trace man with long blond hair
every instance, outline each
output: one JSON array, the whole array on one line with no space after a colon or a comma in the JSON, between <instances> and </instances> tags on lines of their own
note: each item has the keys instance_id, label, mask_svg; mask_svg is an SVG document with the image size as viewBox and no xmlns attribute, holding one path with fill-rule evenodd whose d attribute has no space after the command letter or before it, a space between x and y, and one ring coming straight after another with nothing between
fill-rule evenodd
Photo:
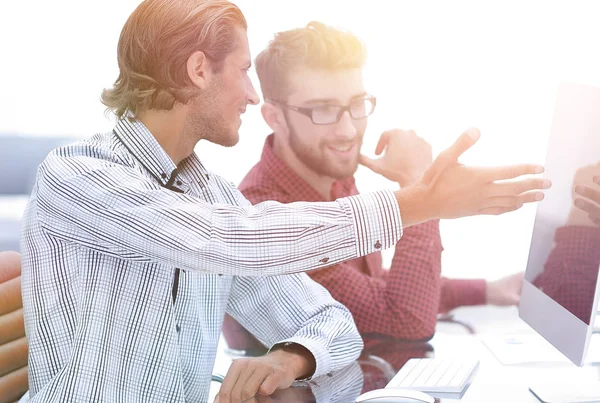
<instances>
[{"instance_id":1,"label":"man with long blond hair","mask_svg":"<svg viewBox=\"0 0 600 403\"><path fill-rule=\"evenodd\" d=\"M397 192L381 191L325 203L282 204L270 201L253 207L231 183L207 170L193 150L201 138L227 147L237 144L241 113L260 102L247 74L251 63L244 16L236 6L224 0L146 0L137 7L125 24L118 43L119 76L113 88L103 92L102 100L118 117L114 130L53 151L41 165L24 217L21 247L23 263L22 286L26 331L29 344L29 382L32 402L120 401L125 402L206 402L224 312L228 312L271 349L267 356L234 361L218 394L219 402L237 401L287 387L296 379L318 376L345 366L357 357L363 345L348 310L302 272L349 260L395 244L406 227L438 217L450 218L515 210L531 198L522 192L539 188L538 182L524 182L519 192L493 181L541 171L540 167L528 165L483 170L461 166L456 159L478 139L478 132L470 129L443 153L415 185Z\"/></svg>"}]
</instances>

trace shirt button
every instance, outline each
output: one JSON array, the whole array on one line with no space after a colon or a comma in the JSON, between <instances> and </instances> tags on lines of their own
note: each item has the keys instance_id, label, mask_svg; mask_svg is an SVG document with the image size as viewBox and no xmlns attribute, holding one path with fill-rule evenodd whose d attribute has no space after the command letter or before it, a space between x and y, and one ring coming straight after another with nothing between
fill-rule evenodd
<instances>
[{"instance_id":1,"label":"shirt button","mask_svg":"<svg viewBox=\"0 0 600 403\"><path fill-rule=\"evenodd\" d=\"M166 173L161 173L161 178L165 179L167 177Z\"/></svg>"},{"instance_id":2,"label":"shirt button","mask_svg":"<svg viewBox=\"0 0 600 403\"><path fill-rule=\"evenodd\" d=\"M333 374L330 372L331 373L327 373L328 378L329 377L333 377Z\"/></svg>"},{"instance_id":3,"label":"shirt button","mask_svg":"<svg viewBox=\"0 0 600 403\"><path fill-rule=\"evenodd\" d=\"M379 240L377 241L376 242L374 246L376 249L380 249L381 248L381 244Z\"/></svg>"},{"instance_id":4,"label":"shirt button","mask_svg":"<svg viewBox=\"0 0 600 403\"><path fill-rule=\"evenodd\" d=\"M324 263L327 263L329 260L330 259L326 257L322 259L318 262Z\"/></svg>"},{"instance_id":5,"label":"shirt button","mask_svg":"<svg viewBox=\"0 0 600 403\"><path fill-rule=\"evenodd\" d=\"M179 333L181 331L181 327L178 323L176 326L176 331Z\"/></svg>"},{"instance_id":6,"label":"shirt button","mask_svg":"<svg viewBox=\"0 0 600 403\"><path fill-rule=\"evenodd\" d=\"M182 181L178 180L176 183L178 184L176 185L182 185Z\"/></svg>"}]
</instances>

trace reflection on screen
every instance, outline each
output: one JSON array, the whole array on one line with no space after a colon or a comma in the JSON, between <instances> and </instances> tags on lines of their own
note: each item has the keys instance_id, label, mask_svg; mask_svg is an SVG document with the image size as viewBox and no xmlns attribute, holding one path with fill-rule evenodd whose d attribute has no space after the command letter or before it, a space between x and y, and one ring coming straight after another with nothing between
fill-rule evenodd
<instances>
[{"instance_id":1,"label":"reflection on screen","mask_svg":"<svg viewBox=\"0 0 600 403\"><path fill-rule=\"evenodd\" d=\"M527 280L563 307L589 326L595 312L594 301L600 264L600 89L571 85L560 88L546 159L546 176L552 180L553 186L546 194L546 198L538 207L526 276Z\"/></svg>"}]
</instances>

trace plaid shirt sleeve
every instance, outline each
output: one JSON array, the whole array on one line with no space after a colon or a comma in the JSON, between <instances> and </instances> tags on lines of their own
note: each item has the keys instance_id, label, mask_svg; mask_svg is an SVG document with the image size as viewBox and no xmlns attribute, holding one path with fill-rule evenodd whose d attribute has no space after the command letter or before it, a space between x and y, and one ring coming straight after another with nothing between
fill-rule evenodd
<instances>
[{"instance_id":1,"label":"plaid shirt sleeve","mask_svg":"<svg viewBox=\"0 0 600 403\"><path fill-rule=\"evenodd\" d=\"M395 253L390 270L384 278L373 277L362 272L350 261L307 273L312 278L327 288L333 297L347 307L352 313L359 331L363 337L376 336L380 335L400 339L415 340L430 339L434 333L438 312L445 312L463 305L476 305L485 303L485 280L459 280L440 278L442 246L440 236L438 219L404 229L402 241L397 243ZM253 204L270 199L288 202L286 195L263 188L249 187L244 190L244 194ZM234 344L243 345L245 338L249 344L250 335L234 324L230 323L224 331Z\"/></svg>"},{"instance_id":2,"label":"plaid shirt sleeve","mask_svg":"<svg viewBox=\"0 0 600 403\"><path fill-rule=\"evenodd\" d=\"M600 229L594 227L574 226L567 226L556 229L555 238L555 244L545 264L543 272L534 279L533 284L584 322L589 325L591 320L592 309L600 263Z\"/></svg>"},{"instance_id":3,"label":"plaid shirt sleeve","mask_svg":"<svg viewBox=\"0 0 600 403\"><path fill-rule=\"evenodd\" d=\"M314 269L376 251L378 247L391 247L400 238L402 231L398 204L392 192L383 191L341 199L331 203L296 203L287 205L276 202L267 202L257 205L237 206L226 204L210 204L196 197L167 190L152 182L140 172L114 161L83 156L67 159L56 153L48 157L41 168L44 180L38 182L37 195L40 225L48 235L84 246L102 253L116 255L124 259L141 262L153 262L173 267L231 275L257 276L287 274Z\"/></svg>"},{"instance_id":4,"label":"plaid shirt sleeve","mask_svg":"<svg viewBox=\"0 0 600 403\"><path fill-rule=\"evenodd\" d=\"M265 278L249 277L236 277L233 284L227 310L242 326L256 336L266 346L272 348L275 344L296 343L303 346L313 354L316 364L315 373L311 376L316 377L344 367L356 359L362 350L363 345L351 315L347 308L332 299L329 293L324 287L308 278L304 272L290 275ZM272 309L274 305L280 309Z\"/></svg>"}]
</instances>

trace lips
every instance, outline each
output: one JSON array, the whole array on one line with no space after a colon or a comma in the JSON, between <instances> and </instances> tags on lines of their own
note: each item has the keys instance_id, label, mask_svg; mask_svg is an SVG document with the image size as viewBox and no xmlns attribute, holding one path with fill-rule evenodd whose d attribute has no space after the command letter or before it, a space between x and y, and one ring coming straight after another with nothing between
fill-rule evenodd
<instances>
[{"instance_id":1,"label":"lips","mask_svg":"<svg viewBox=\"0 0 600 403\"><path fill-rule=\"evenodd\" d=\"M353 151L356 146L355 142L350 144L343 144L329 145L327 148L331 151L338 155L342 155L345 156L350 155Z\"/></svg>"},{"instance_id":2,"label":"lips","mask_svg":"<svg viewBox=\"0 0 600 403\"><path fill-rule=\"evenodd\" d=\"M344 146L333 146L329 148L333 148L335 151L342 152L346 152L350 151L353 147L353 145L348 145Z\"/></svg>"}]
</instances>

